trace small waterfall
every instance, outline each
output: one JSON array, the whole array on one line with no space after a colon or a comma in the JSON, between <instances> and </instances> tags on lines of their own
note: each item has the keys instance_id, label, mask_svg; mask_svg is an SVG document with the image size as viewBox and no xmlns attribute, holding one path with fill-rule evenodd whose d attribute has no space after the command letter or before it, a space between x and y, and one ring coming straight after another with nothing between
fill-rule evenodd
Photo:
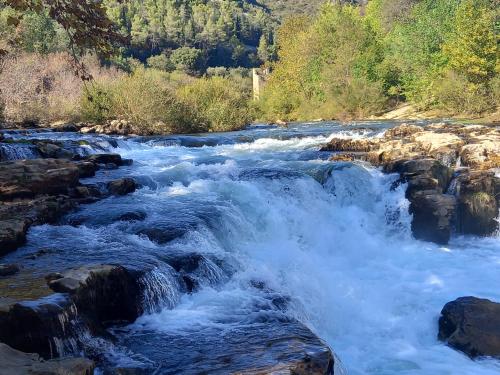
<instances>
[{"instance_id":1,"label":"small waterfall","mask_svg":"<svg viewBox=\"0 0 500 375\"><path fill-rule=\"evenodd\" d=\"M213 286L218 284L225 280L227 276L222 269L211 260L203 256L200 261L197 269L191 274L196 280L200 285L209 285Z\"/></svg>"},{"instance_id":2,"label":"small waterfall","mask_svg":"<svg viewBox=\"0 0 500 375\"><path fill-rule=\"evenodd\" d=\"M14 160L33 159L40 157L40 155L34 145L26 143L2 143L0 146L0 161Z\"/></svg>"},{"instance_id":3,"label":"small waterfall","mask_svg":"<svg viewBox=\"0 0 500 375\"><path fill-rule=\"evenodd\" d=\"M165 308L173 308L179 301L181 294L181 287L178 276L170 266L162 266L164 267L154 269L143 276L140 282L143 287L143 306L146 313L153 313Z\"/></svg>"}]
</instances>

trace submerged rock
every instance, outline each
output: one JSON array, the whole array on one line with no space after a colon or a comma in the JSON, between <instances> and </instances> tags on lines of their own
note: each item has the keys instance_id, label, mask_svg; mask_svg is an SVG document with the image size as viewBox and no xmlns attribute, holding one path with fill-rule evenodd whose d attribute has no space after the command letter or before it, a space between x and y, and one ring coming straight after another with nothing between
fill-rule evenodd
<instances>
[{"instance_id":1,"label":"submerged rock","mask_svg":"<svg viewBox=\"0 0 500 375\"><path fill-rule=\"evenodd\" d=\"M0 277L5 276L10 276L14 275L20 271L20 269L18 265L14 264L0 264Z\"/></svg>"},{"instance_id":2,"label":"submerged rock","mask_svg":"<svg viewBox=\"0 0 500 375\"><path fill-rule=\"evenodd\" d=\"M12 348L0 342L0 374L5 375L92 375L94 372L94 362L85 358L68 358L46 361L42 360L37 354L30 354L19 351Z\"/></svg>"},{"instance_id":3,"label":"submerged rock","mask_svg":"<svg viewBox=\"0 0 500 375\"><path fill-rule=\"evenodd\" d=\"M439 322L439 331L438 338L452 347L465 353L471 357L486 356L500 357L500 303L496 303L486 299L481 299L473 297L463 297L451 302L447 303L442 310Z\"/></svg>"},{"instance_id":4,"label":"submerged rock","mask_svg":"<svg viewBox=\"0 0 500 375\"><path fill-rule=\"evenodd\" d=\"M119 179L112 181L111 181L107 184L107 188L110 194L115 195L125 195L131 193L135 191L137 187L137 185L134 179L130 178L121 178L123 179Z\"/></svg>"},{"instance_id":5,"label":"submerged rock","mask_svg":"<svg viewBox=\"0 0 500 375\"><path fill-rule=\"evenodd\" d=\"M161 364L158 373L215 374L249 374L253 375L276 374L321 375L333 375L335 360L332 350L308 328L296 320L276 320L250 324L234 325L232 329L222 331L214 327L206 327L203 331L203 335L197 336L170 333L146 333L135 342L126 342L134 352L147 353L147 356ZM148 373L153 373L156 369L150 368Z\"/></svg>"}]
</instances>

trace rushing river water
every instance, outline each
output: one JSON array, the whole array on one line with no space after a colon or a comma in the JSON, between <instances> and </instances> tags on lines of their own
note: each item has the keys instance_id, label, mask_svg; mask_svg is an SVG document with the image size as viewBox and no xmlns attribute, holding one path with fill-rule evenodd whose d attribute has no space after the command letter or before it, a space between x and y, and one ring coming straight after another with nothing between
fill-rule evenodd
<instances>
[{"instance_id":1,"label":"rushing river water","mask_svg":"<svg viewBox=\"0 0 500 375\"><path fill-rule=\"evenodd\" d=\"M64 219L63 226L44 225L30 229L27 245L3 260L15 262L42 248L51 248L49 256L23 261L26 267L43 274L72 266L103 263L119 263L134 269L154 269L144 286L151 289L147 313L130 326L116 330L118 343L107 350L107 361L117 365L153 365L161 362L164 369L179 373L196 363L192 350L210 357L210 350L225 350L217 340L223 330L270 321L284 312L270 302L272 292L288 300L285 314L298 318L329 344L342 362L336 365L350 375L426 374L433 375L499 374L500 362L488 359L475 361L437 341L437 320L444 304L461 296L471 295L500 301L500 238L454 237L449 245L444 247L412 239L404 185L391 192L390 185L397 178L360 163L330 162L328 153L318 152L319 147L331 137L378 137L391 123L363 123L349 127L326 123L294 125L287 129L259 125L236 133L127 139L52 133L14 134L13 137L81 140L82 153L107 150L135 160L132 166L101 172L87 183L132 175L143 187L130 196L109 198L81 209ZM193 294L180 293L164 261L171 253L202 254L204 259L195 276L201 288ZM117 216L127 212L147 214L143 221L116 221ZM140 233L153 227L162 235L156 242ZM252 287L257 281L266 285L268 289Z\"/></svg>"}]
</instances>

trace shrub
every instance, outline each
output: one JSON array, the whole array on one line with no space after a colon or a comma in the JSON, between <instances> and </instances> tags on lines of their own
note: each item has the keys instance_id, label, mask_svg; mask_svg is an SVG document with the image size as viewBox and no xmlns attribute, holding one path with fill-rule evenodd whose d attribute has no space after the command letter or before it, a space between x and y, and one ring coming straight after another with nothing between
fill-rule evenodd
<instances>
[{"instance_id":1,"label":"shrub","mask_svg":"<svg viewBox=\"0 0 500 375\"><path fill-rule=\"evenodd\" d=\"M111 112L113 117L125 119L131 122L138 132L143 133L155 134L177 132L187 132L191 131L190 122L190 113L183 103L177 100L175 93L169 86L168 75L157 70L138 69L132 74L121 78L113 85L112 92L112 108Z\"/></svg>"},{"instance_id":2,"label":"shrub","mask_svg":"<svg viewBox=\"0 0 500 375\"><path fill-rule=\"evenodd\" d=\"M479 114L494 108L495 104L490 91L486 85L476 84L470 82L463 76L453 72L449 72L446 76L436 83L435 94L437 105L443 110L449 114Z\"/></svg>"},{"instance_id":3,"label":"shrub","mask_svg":"<svg viewBox=\"0 0 500 375\"><path fill-rule=\"evenodd\" d=\"M78 114L79 100L82 83L80 79L75 76L67 55L63 53L59 53L46 56L35 54L24 54L17 56L11 56L5 59L0 74L0 100L4 102L5 108L5 117L7 121L20 122L49 122L57 120L69 120L75 118Z\"/></svg>"},{"instance_id":4,"label":"shrub","mask_svg":"<svg viewBox=\"0 0 500 375\"><path fill-rule=\"evenodd\" d=\"M229 75L229 71L228 68L224 67L209 67L208 69L207 67L206 75L209 77L213 77L217 76L222 77L226 77Z\"/></svg>"},{"instance_id":5,"label":"shrub","mask_svg":"<svg viewBox=\"0 0 500 375\"><path fill-rule=\"evenodd\" d=\"M175 70L175 64L172 63L168 57L163 54L158 55L152 56L147 59L147 65L148 67L168 72L171 72Z\"/></svg>"},{"instance_id":6,"label":"shrub","mask_svg":"<svg viewBox=\"0 0 500 375\"><path fill-rule=\"evenodd\" d=\"M84 120L98 123L103 122L111 117L113 101L112 103L112 91L110 83L99 82L95 81L85 86L82 93L81 102L81 115Z\"/></svg>"},{"instance_id":7,"label":"shrub","mask_svg":"<svg viewBox=\"0 0 500 375\"><path fill-rule=\"evenodd\" d=\"M187 85L179 90L179 97L192 109L197 130L216 131L227 131L240 129L253 120L253 115L252 110L249 104L249 96L242 92L234 85L232 81L226 78L215 77L196 80L192 83Z\"/></svg>"},{"instance_id":8,"label":"shrub","mask_svg":"<svg viewBox=\"0 0 500 375\"><path fill-rule=\"evenodd\" d=\"M335 118L343 120L350 120L360 118L366 118L371 115L379 113L384 110L387 99L384 94L381 82L371 82L364 78L354 78L346 85L333 90L331 98L327 100L327 105L331 103L330 113L326 117L331 118Z\"/></svg>"}]
</instances>

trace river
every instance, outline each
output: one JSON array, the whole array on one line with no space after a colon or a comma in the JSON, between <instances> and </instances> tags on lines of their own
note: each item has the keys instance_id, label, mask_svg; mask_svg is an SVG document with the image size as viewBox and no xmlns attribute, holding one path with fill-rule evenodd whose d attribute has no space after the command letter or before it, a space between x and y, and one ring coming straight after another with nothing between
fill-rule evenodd
<instances>
[{"instance_id":1,"label":"river","mask_svg":"<svg viewBox=\"0 0 500 375\"><path fill-rule=\"evenodd\" d=\"M389 189L398 176L384 174L366 163L328 162L329 154L317 150L332 137L378 137L393 123L360 123L348 127L336 123L294 124L288 128L253 126L240 132L194 136L142 137L131 138L44 132L6 133L7 137L80 140L82 152L115 152L134 160L134 164L117 170L102 171L88 183L131 175L143 186L133 194L122 197L112 197L84 207L64 218L61 225L42 225L30 229L27 245L4 258L4 262L19 262L40 275L78 265L117 263L132 268L153 270L143 285L152 291L144 302L149 308L134 324L114 330L117 342L100 348L109 366L138 365L153 369L160 362L164 370L173 373L194 371L209 363L210 351L224 350L216 340L223 332L271 321L284 314L299 319L330 345L338 357L336 371L352 375L376 375L409 374L491 375L500 373L500 361L486 359L473 361L437 340L438 318L444 304L459 297L471 295L500 301L500 238L453 237L449 245L441 246L412 239L405 188ZM194 294L180 293L165 261L171 253L199 254L203 257L194 277L199 287ZM146 215L143 221L116 221L116 217L125 212ZM26 260L26 256L42 248L51 248L50 256ZM268 301L277 296L287 300L285 309ZM254 287L256 282L266 285L265 290ZM205 358L197 364L194 352Z\"/></svg>"}]
</instances>

